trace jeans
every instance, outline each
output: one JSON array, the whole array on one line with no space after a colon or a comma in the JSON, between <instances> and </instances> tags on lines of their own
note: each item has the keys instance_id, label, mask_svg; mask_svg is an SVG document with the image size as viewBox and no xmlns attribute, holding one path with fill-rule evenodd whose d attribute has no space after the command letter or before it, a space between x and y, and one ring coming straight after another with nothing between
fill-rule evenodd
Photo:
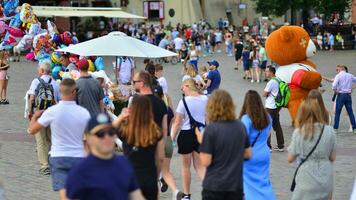
<instances>
[{"instance_id":1,"label":"jeans","mask_svg":"<svg viewBox=\"0 0 356 200\"><path fill-rule=\"evenodd\" d=\"M283 149L284 147L284 138L282 129L280 124L279 115L280 108L273 109L269 109L267 108L266 110L270 115L272 119L272 125L274 132L275 130L276 135L278 148ZM271 135L270 135L267 142L269 147L271 148Z\"/></svg>"},{"instance_id":2,"label":"jeans","mask_svg":"<svg viewBox=\"0 0 356 200\"><path fill-rule=\"evenodd\" d=\"M334 129L338 129L339 128L339 124L340 116L343 106L345 105L348 115L349 115L353 130L354 129L356 129L355 117L354 116L352 108L352 101L351 94L345 93L339 93L336 100L336 108L334 125Z\"/></svg>"},{"instance_id":3,"label":"jeans","mask_svg":"<svg viewBox=\"0 0 356 200\"><path fill-rule=\"evenodd\" d=\"M233 47L232 43L229 43L227 46L227 53L228 55L232 55Z\"/></svg>"}]
</instances>

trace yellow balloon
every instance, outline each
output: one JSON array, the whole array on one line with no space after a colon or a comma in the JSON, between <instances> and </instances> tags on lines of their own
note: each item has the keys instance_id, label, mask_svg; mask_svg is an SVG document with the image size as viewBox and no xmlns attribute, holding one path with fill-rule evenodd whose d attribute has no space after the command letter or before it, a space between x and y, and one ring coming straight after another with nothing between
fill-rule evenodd
<instances>
[{"instance_id":1,"label":"yellow balloon","mask_svg":"<svg viewBox=\"0 0 356 200\"><path fill-rule=\"evenodd\" d=\"M93 72L95 71L95 66L93 62L89 59L88 60L89 66L88 71Z\"/></svg>"}]
</instances>

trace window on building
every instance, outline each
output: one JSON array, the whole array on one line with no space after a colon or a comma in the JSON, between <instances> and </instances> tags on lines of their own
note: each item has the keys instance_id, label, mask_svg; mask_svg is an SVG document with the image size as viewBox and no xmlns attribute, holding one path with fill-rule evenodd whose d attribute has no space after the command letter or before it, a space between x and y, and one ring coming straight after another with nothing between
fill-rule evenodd
<instances>
[{"instance_id":1,"label":"window on building","mask_svg":"<svg viewBox=\"0 0 356 200\"><path fill-rule=\"evenodd\" d=\"M148 18L150 20L160 20L164 19L164 2L160 1L145 1L144 4L144 17Z\"/></svg>"}]
</instances>

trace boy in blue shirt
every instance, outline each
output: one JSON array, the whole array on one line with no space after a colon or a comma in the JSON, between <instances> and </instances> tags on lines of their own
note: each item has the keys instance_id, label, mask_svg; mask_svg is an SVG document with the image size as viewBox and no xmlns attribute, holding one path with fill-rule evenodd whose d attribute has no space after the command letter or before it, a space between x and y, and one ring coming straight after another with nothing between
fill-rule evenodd
<instances>
[{"instance_id":1,"label":"boy in blue shirt","mask_svg":"<svg viewBox=\"0 0 356 200\"><path fill-rule=\"evenodd\" d=\"M244 70L244 74L243 79L250 79L251 77L250 69L251 65L250 52L248 49L249 48L245 46L242 53L243 66Z\"/></svg>"},{"instance_id":2,"label":"boy in blue shirt","mask_svg":"<svg viewBox=\"0 0 356 200\"><path fill-rule=\"evenodd\" d=\"M221 77L219 71L216 69L219 67L219 63L215 60L210 60L212 61L208 61L209 66L209 70L210 70L207 77L208 81L207 82L207 92L209 96L215 89L219 89L220 84L221 80Z\"/></svg>"}]
</instances>

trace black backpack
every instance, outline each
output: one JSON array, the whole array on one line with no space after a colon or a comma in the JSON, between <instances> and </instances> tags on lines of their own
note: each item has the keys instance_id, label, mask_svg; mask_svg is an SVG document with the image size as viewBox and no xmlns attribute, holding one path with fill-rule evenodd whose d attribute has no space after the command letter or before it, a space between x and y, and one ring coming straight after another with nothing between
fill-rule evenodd
<instances>
[{"instance_id":1,"label":"black backpack","mask_svg":"<svg viewBox=\"0 0 356 200\"><path fill-rule=\"evenodd\" d=\"M54 92L53 87L51 83L52 79L49 79L49 81L47 84L43 79L39 78L38 77L39 83L35 91L35 106L36 110L44 110L51 106L55 104L54 96Z\"/></svg>"}]
</instances>

